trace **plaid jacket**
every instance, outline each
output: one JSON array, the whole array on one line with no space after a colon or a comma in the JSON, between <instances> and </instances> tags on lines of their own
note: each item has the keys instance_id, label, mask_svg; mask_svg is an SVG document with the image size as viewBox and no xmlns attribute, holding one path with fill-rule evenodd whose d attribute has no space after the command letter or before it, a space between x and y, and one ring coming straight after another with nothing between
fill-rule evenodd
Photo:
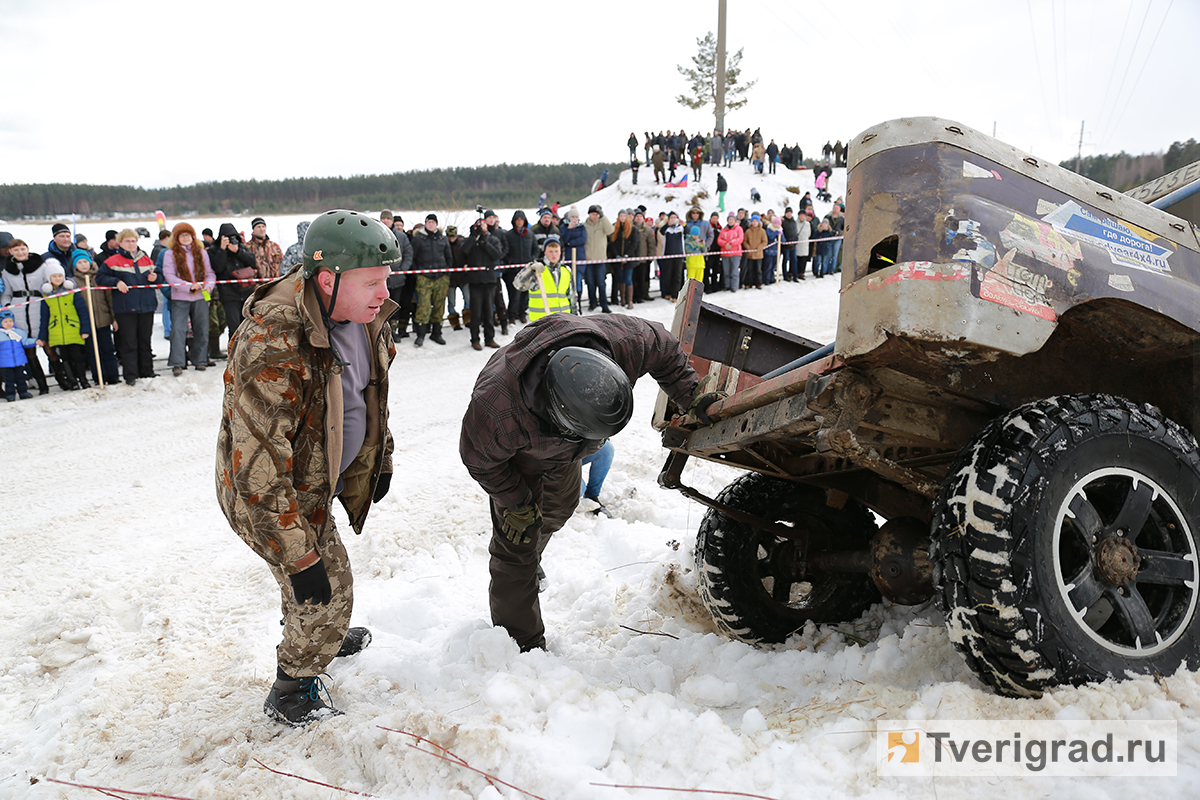
<instances>
[{"instance_id":1,"label":"plaid jacket","mask_svg":"<svg viewBox=\"0 0 1200 800\"><path fill-rule=\"evenodd\" d=\"M559 313L547 316L521 329L512 342L495 353L479 375L461 427L459 451L463 462L472 476L501 509L530 504L533 495L522 475L537 475L555 467L572 463L599 449L601 442L571 441L543 432L536 416L527 407L521 397L521 377L534 360L545 351L559 347L564 340L583 335L597 336L606 342L615 360L632 382L649 372L677 406L688 408L699 380L678 342L662 325L633 316L620 315L587 317Z\"/></svg>"}]
</instances>

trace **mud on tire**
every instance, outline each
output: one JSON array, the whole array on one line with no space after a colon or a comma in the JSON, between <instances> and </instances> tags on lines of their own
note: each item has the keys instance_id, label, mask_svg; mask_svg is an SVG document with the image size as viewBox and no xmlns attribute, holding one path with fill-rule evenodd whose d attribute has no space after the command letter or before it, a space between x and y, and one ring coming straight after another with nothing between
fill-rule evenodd
<instances>
[{"instance_id":1,"label":"mud on tire","mask_svg":"<svg viewBox=\"0 0 1200 800\"><path fill-rule=\"evenodd\" d=\"M1025 405L987 426L969 443L948 473L935 506L932 551L935 585L946 611L950 638L980 679L1003 695L1030 696L1059 683L1077 684L1130 674L1170 674L1183 664L1196 669L1200 643L1197 601L1199 572L1196 524L1200 519L1200 456L1194 436L1153 407L1106 395L1054 397Z\"/></svg>"},{"instance_id":2,"label":"mud on tire","mask_svg":"<svg viewBox=\"0 0 1200 800\"><path fill-rule=\"evenodd\" d=\"M721 632L729 637L752 644L780 642L811 620L819 623L852 620L880 598L878 592L866 574L798 574L797 565L803 562L803 544L779 537L709 509L698 532L695 554L701 597ZM719 501L773 521L789 523L810 534L808 548L855 550L865 548L876 528L874 519L865 508L850 500L840 509L827 506L825 490L758 474L745 474L721 491Z\"/></svg>"}]
</instances>

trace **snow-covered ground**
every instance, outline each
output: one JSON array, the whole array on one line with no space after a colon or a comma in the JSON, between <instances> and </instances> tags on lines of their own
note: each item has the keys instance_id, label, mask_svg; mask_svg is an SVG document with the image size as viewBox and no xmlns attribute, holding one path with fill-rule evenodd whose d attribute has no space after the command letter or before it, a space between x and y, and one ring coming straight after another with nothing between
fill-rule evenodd
<instances>
[{"instance_id":1,"label":"snow-covered ground","mask_svg":"<svg viewBox=\"0 0 1200 800\"><path fill-rule=\"evenodd\" d=\"M273 676L279 623L277 587L263 564L229 529L215 502L213 470L222 379L216 370L0 405L4 517L0 604L0 798L82 798L97 793L48 782L44 778L191 798L341 798L349 795L268 771L265 767L375 796L394 798L516 798L517 790L491 787L480 774L417 750L436 751L402 730L447 748L469 765L542 798L692 797L692 789L775 798L996 796L1076 798L1197 796L1200 684L1194 674L1056 690L1037 700L1001 699L981 687L952 648L936 608L878 605L854 623L810 628L766 651L718 636L697 597L691 550L705 508L655 484L665 454L648 422L657 388L648 377L637 384L635 421L615 439L617 455L603 493L613 519L578 512L546 550L549 588L542 598L550 651L521 654L504 633L490 627L487 605L487 504L457 456L458 430L473 382L488 353L471 351L466 332L447 332L448 346L401 344L390 377L396 479L359 538L338 518L356 573L355 623L375 631L371 648L329 668L334 703L347 715L298 731L267 722L260 709ZM888 779L876 774L874 720L1177 719L1180 775L1172 779ZM835 334L837 281L809 281L710 297L713 302L823 342ZM785 192L741 164L728 172L731 206L747 205L752 181L779 212ZM660 203L645 169L637 193L624 177L597 197L611 217L620 206ZM702 491L714 494L738 474L721 466L691 462L683 478ZM659 299L631 312L669 325L673 308ZM611 785L673 787L675 791L615 788Z\"/></svg>"}]
</instances>

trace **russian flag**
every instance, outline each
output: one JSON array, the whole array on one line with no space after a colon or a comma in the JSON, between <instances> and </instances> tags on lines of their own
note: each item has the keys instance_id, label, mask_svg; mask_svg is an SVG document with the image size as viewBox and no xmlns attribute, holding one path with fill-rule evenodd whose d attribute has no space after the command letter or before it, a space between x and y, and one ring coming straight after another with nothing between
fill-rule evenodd
<instances>
[{"instance_id":1,"label":"russian flag","mask_svg":"<svg viewBox=\"0 0 1200 800\"><path fill-rule=\"evenodd\" d=\"M686 188L688 185L688 175L685 174L679 181L675 182L669 182L665 183L665 187L670 188Z\"/></svg>"}]
</instances>

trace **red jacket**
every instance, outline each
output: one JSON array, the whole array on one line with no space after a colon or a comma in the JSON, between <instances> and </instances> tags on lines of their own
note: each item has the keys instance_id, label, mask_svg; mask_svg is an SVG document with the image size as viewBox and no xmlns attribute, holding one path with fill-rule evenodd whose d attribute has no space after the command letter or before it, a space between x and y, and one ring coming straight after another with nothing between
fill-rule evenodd
<instances>
[{"instance_id":1,"label":"red jacket","mask_svg":"<svg viewBox=\"0 0 1200 800\"><path fill-rule=\"evenodd\" d=\"M725 227L721 229L717 236L717 241L721 249L722 255L738 255L741 250L744 239L744 232L740 225L735 224L733 227Z\"/></svg>"}]
</instances>

